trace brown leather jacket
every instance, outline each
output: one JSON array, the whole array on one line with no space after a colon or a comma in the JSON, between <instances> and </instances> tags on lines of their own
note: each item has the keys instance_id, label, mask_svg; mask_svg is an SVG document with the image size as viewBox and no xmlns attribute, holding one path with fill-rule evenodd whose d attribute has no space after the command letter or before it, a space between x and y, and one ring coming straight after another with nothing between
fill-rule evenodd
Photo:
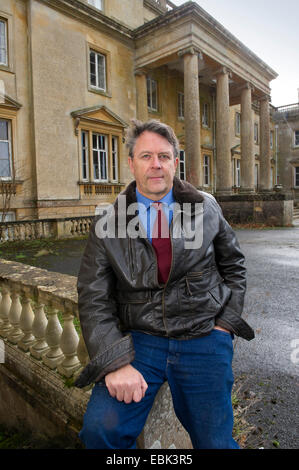
<instances>
[{"instance_id":1,"label":"brown leather jacket","mask_svg":"<svg viewBox=\"0 0 299 470\"><path fill-rule=\"evenodd\" d=\"M212 195L196 190L190 183L174 178L173 193L176 202L183 208L184 203L203 203L203 240L200 248L185 250L184 237L174 238L171 225L172 263L168 280L165 285L159 285L157 273L157 259L151 243L145 238L118 237L112 238L99 238L96 233L97 217L92 225L78 276L78 299L80 320L83 334L90 360L75 383L77 387L83 387L102 378L107 374L131 362L134 358L134 347L129 330L136 330L150 334L182 339L188 339L208 334L217 325L228 329L236 335L249 340L254 338L254 333L250 326L241 318L246 288L246 270L244 266L244 258L233 230L224 218L220 207ZM134 180L121 194L126 196L127 205L136 202L136 184ZM119 216L118 197L114 204L116 220ZM125 220L128 224L134 216L127 216Z\"/></svg>"}]
</instances>

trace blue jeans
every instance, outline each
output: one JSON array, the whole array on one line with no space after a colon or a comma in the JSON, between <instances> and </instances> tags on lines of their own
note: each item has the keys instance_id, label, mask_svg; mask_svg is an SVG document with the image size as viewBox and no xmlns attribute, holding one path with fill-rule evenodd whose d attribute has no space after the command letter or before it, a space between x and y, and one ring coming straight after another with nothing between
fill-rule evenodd
<instances>
[{"instance_id":1,"label":"blue jeans","mask_svg":"<svg viewBox=\"0 0 299 470\"><path fill-rule=\"evenodd\" d=\"M189 434L195 449L235 449L240 448L232 437L233 421L233 413L231 401L231 391L233 383L232 364L233 353L232 336L228 333L213 329L209 335L188 340L177 340L154 336L132 331L132 335L136 352L135 359L132 364L143 376L148 385L145 397L138 403L125 404L110 396L104 381L95 384L84 417L83 428L78 435L87 449L136 449L136 439L142 430L157 393L162 384L167 380L171 391L175 413Z\"/></svg>"}]
</instances>

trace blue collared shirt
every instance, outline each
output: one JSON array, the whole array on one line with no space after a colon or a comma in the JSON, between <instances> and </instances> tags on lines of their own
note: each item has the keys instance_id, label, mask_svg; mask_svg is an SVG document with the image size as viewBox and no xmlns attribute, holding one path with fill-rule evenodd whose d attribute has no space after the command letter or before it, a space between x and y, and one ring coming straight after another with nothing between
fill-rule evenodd
<instances>
[{"instance_id":1,"label":"blue collared shirt","mask_svg":"<svg viewBox=\"0 0 299 470\"><path fill-rule=\"evenodd\" d=\"M147 237L151 243L153 238L151 236L155 220L157 215L157 210L150 206L154 202L162 202L163 206L163 210L167 218L170 226L173 215L173 211L168 207L175 202L172 189L162 198L158 201L154 201L142 195L136 187L136 195L138 206L138 214L142 224L147 234Z\"/></svg>"}]
</instances>

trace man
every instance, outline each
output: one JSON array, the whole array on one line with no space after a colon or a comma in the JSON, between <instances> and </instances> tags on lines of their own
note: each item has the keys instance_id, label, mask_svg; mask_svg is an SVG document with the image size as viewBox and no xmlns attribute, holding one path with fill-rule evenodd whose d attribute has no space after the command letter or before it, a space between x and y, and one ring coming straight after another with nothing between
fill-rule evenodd
<instances>
[{"instance_id":1,"label":"man","mask_svg":"<svg viewBox=\"0 0 299 470\"><path fill-rule=\"evenodd\" d=\"M232 376L233 334L249 340L254 337L253 331L241 317L246 286L244 259L233 231L224 218L220 207L212 196L175 177L178 161L179 145L173 130L159 121L152 120L145 123L135 121L128 135L129 167L135 179L115 201L114 208L118 230L115 236L104 236L104 226L99 218L92 226L78 277L79 309L82 332L91 360L75 383L80 387L96 382L85 414L80 437L87 448L123 449L136 447L136 439L141 432L158 390L165 381L169 383L175 411L179 419L190 435L194 448L239 448L232 437L233 417L231 401ZM188 223L184 224L184 218L179 218L180 236L173 236L178 226L178 215L186 214L188 207L191 224L196 227L196 216L201 223L203 234L200 246L187 245ZM131 236L135 213L129 209L135 203L139 209L137 226L143 236ZM125 225L128 229L124 236L118 222L124 216L120 196L125 198ZM168 231L165 237L165 219ZM181 209L177 212L174 203Z\"/></svg>"}]
</instances>

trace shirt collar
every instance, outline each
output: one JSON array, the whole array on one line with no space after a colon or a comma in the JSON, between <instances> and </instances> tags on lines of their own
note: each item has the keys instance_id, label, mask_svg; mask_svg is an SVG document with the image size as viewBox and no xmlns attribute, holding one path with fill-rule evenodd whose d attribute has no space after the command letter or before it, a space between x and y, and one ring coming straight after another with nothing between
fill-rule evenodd
<instances>
[{"instance_id":1,"label":"shirt collar","mask_svg":"<svg viewBox=\"0 0 299 470\"><path fill-rule=\"evenodd\" d=\"M143 204L147 210L153 202L162 202L164 206L165 205L168 206L175 202L173 195L173 189L172 189L162 198L158 201L151 200L140 193L136 187L136 196L137 202Z\"/></svg>"}]
</instances>

